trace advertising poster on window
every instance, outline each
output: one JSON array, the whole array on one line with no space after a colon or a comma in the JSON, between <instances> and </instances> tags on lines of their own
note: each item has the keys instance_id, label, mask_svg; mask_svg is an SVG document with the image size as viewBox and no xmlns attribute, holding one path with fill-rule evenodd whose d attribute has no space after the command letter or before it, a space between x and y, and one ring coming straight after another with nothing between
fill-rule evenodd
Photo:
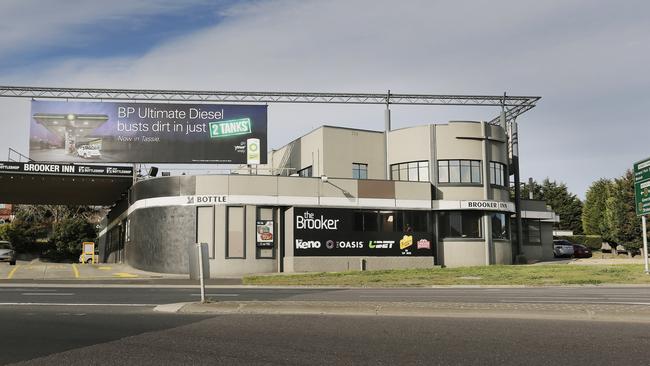
<instances>
[{"instance_id":1,"label":"advertising poster on window","mask_svg":"<svg viewBox=\"0 0 650 366\"><path fill-rule=\"evenodd\" d=\"M29 152L30 158L37 161L66 162L162 163L265 164L267 159L267 107L262 105L190 104L97 102L31 101L30 145Z\"/></svg>"},{"instance_id":2,"label":"advertising poster on window","mask_svg":"<svg viewBox=\"0 0 650 366\"><path fill-rule=\"evenodd\" d=\"M388 211L321 208L296 208L294 210L294 256L433 256L434 250L430 211Z\"/></svg>"},{"instance_id":3,"label":"advertising poster on window","mask_svg":"<svg viewBox=\"0 0 650 366\"><path fill-rule=\"evenodd\" d=\"M272 248L274 241L274 222L269 220L265 221L256 221L256 234L257 238L256 243L257 243L257 247L262 248Z\"/></svg>"}]
</instances>

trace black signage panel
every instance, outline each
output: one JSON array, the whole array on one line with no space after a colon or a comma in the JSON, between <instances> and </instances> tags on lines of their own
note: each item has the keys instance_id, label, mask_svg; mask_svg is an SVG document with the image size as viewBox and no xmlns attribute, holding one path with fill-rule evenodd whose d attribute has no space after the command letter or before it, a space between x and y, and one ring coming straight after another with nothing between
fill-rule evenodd
<instances>
[{"instance_id":1,"label":"black signage panel","mask_svg":"<svg viewBox=\"0 0 650 366\"><path fill-rule=\"evenodd\" d=\"M120 176L129 177L133 175L133 168L125 166L112 166L90 165L81 165L48 163L26 162L0 162L0 173L26 173L54 175L68 174L73 175L90 175L113 176Z\"/></svg>"},{"instance_id":2,"label":"black signage panel","mask_svg":"<svg viewBox=\"0 0 650 366\"><path fill-rule=\"evenodd\" d=\"M427 212L407 211L410 215L402 216L406 211L375 211L348 209L324 208L295 208L294 209L294 256L433 256L432 231L414 231L413 224L402 218L420 214L426 217L430 217ZM385 223L377 213L382 212Z\"/></svg>"}]
</instances>

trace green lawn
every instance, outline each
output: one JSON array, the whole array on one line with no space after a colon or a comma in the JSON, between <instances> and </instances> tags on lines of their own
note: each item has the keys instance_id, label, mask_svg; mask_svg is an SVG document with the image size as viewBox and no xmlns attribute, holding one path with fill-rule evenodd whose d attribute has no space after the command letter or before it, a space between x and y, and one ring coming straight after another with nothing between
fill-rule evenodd
<instances>
[{"instance_id":1,"label":"green lawn","mask_svg":"<svg viewBox=\"0 0 650 366\"><path fill-rule=\"evenodd\" d=\"M413 269L401 270L357 271L334 273L319 273L288 275L248 276L243 279L243 283L247 285L343 286L360 287L408 287L442 285L528 285L533 286L587 284L591 285L604 284L650 284L650 276L643 273L643 265L540 265L536 266L526 265L509 265L451 268Z\"/></svg>"}]
</instances>

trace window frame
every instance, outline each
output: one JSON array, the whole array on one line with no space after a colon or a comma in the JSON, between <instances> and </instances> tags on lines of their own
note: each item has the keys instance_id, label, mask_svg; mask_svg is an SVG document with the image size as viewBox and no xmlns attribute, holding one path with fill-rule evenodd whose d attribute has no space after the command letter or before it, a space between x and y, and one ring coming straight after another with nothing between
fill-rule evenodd
<instances>
[{"instance_id":1,"label":"window frame","mask_svg":"<svg viewBox=\"0 0 650 366\"><path fill-rule=\"evenodd\" d=\"M483 180L481 167L482 165L482 160L464 159L441 159L437 161L438 183L444 185L471 185L475 186L482 185ZM465 172L465 178L469 177L469 181L463 180L463 178ZM442 170L446 170L447 174L441 174ZM452 179L457 176L459 180ZM446 176L446 180L442 178ZM452 175L452 170L454 171Z\"/></svg>"},{"instance_id":2,"label":"window frame","mask_svg":"<svg viewBox=\"0 0 650 366\"><path fill-rule=\"evenodd\" d=\"M313 177L313 166L311 165L297 171L296 173L301 177ZM304 172L308 172L309 174L310 175L305 175Z\"/></svg>"},{"instance_id":3,"label":"window frame","mask_svg":"<svg viewBox=\"0 0 650 366\"><path fill-rule=\"evenodd\" d=\"M451 241L480 241L485 240L485 235L483 225L483 221L485 218L483 211L473 210L450 210L448 211L438 211L437 220L438 218L438 231L440 240ZM463 222L464 216L463 214L475 214L478 219L478 236L464 236L462 231L465 226ZM444 236L447 235L451 235L452 231L452 224L451 215L457 216L459 225L461 231L458 236ZM449 217L448 221L449 225L443 225L443 215L447 215Z\"/></svg>"},{"instance_id":4,"label":"window frame","mask_svg":"<svg viewBox=\"0 0 650 366\"><path fill-rule=\"evenodd\" d=\"M352 165L352 178L361 180L362 179L368 179L368 164L366 163L357 163L353 162ZM362 172L364 172L366 177L362 177ZM357 177L355 177L355 172L357 172Z\"/></svg>"},{"instance_id":5,"label":"window frame","mask_svg":"<svg viewBox=\"0 0 650 366\"><path fill-rule=\"evenodd\" d=\"M430 162L427 160L419 160L417 161L410 161L393 164L390 165L390 180L397 181L422 182L431 182L430 177ZM426 179L419 173L426 171ZM411 177L411 173L414 173L415 177Z\"/></svg>"}]
</instances>

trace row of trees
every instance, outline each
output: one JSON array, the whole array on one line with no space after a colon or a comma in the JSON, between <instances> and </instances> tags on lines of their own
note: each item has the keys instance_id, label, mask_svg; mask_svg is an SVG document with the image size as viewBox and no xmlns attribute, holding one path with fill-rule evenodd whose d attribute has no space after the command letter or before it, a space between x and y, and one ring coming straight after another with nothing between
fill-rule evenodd
<instances>
[{"instance_id":1,"label":"row of trees","mask_svg":"<svg viewBox=\"0 0 650 366\"><path fill-rule=\"evenodd\" d=\"M629 169L624 176L614 179L601 179L593 183L586 192L582 218L583 229L586 234L602 236L604 240L624 245L628 248L640 248L642 243L641 219L636 215L634 191L634 175Z\"/></svg>"},{"instance_id":2,"label":"row of trees","mask_svg":"<svg viewBox=\"0 0 650 366\"><path fill-rule=\"evenodd\" d=\"M76 260L81 252L81 242L86 241L94 241L97 234L96 225L99 219L103 214L102 210L91 206L39 205L19 205L16 209L15 218L12 222L0 225L0 240L10 240L18 253L30 253L57 261Z\"/></svg>"},{"instance_id":3,"label":"row of trees","mask_svg":"<svg viewBox=\"0 0 650 366\"><path fill-rule=\"evenodd\" d=\"M599 235L606 241L624 245L627 248L639 248L642 244L642 236L640 220L635 211L634 190L634 174L628 170L623 176L613 179L600 179L594 182L587 190L584 203L574 194L570 193L564 183L559 183L546 179L541 183L534 182L522 189L522 197L527 199L532 189L533 199L545 200L560 217L560 222L556 225L556 229L563 230L571 230L574 234Z\"/></svg>"}]
</instances>

